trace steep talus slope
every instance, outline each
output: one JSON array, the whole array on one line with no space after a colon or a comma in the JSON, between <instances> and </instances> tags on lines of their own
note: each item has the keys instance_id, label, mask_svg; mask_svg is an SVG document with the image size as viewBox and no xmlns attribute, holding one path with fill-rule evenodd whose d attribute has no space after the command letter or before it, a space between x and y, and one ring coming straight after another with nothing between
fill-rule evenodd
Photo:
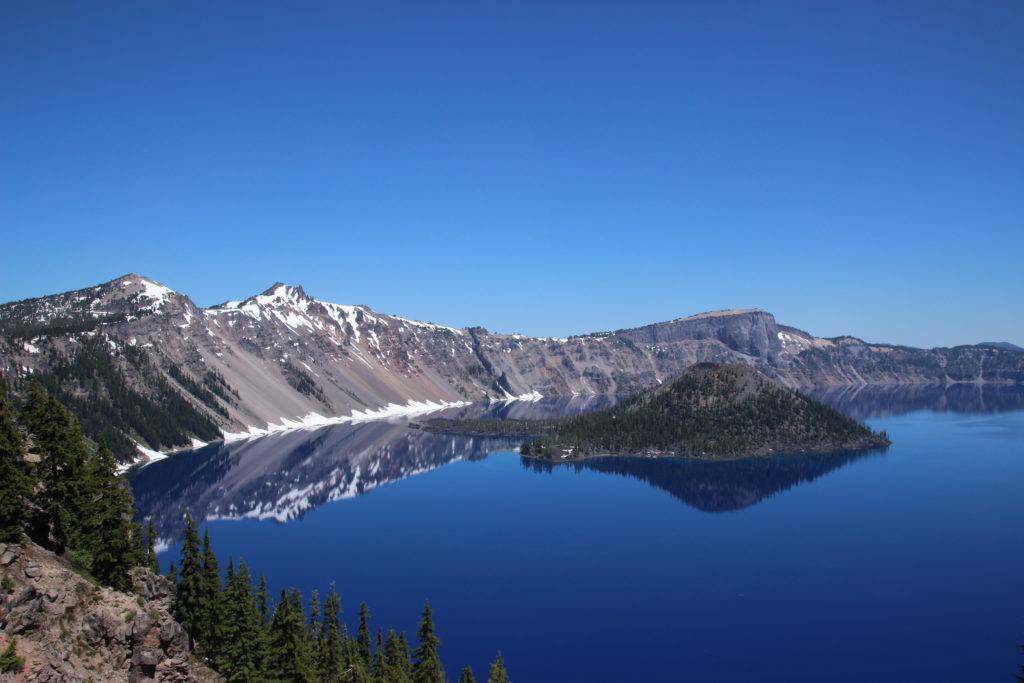
<instances>
[{"instance_id":1,"label":"steep talus slope","mask_svg":"<svg viewBox=\"0 0 1024 683\"><path fill-rule=\"evenodd\" d=\"M300 288L278 283L258 296L201 309L187 297L142 276L128 275L95 288L0 305L0 370L16 390L31 378L42 382L81 417L87 434L104 434L122 458L131 454L133 440L160 451L229 433L303 420L373 412L392 404L436 405L525 395L628 394L673 378L690 365L705 361L748 364L787 386L1024 381L1024 353L990 346L924 350L872 344L850 337L822 339L777 323L771 314L758 309L707 313L629 330L553 339L491 333L481 327L461 330L384 315L363 306L346 306L314 300Z\"/></svg>"}]
</instances>

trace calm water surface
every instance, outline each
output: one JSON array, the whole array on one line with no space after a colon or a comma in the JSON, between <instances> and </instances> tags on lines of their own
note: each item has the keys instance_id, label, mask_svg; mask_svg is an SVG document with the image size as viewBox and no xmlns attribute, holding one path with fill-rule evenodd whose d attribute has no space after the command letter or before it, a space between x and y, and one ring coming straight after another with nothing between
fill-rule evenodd
<instances>
[{"instance_id":1,"label":"calm water surface","mask_svg":"<svg viewBox=\"0 0 1024 683\"><path fill-rule=\"evenodd\" d=\"M163 566L179 555L180 509L186 506L206 522L221 560L242 557L277 590L288 585L323 592L336 581L351 626L360 601L370 604L374 625L414 631L425 598L432 604L450 679L470 663L481 681L499 648L516 683L552 681L1009 681L1024 658L1024 515L1020 504L1024 474L1024 391L900 391L836 392L823 398L891 435L894 445L883 453L765 458L725 463L604 459L578 466L545 467L519 458L508 441L429 435L396 422L349 425L201 449L146 467L133 481L142 515L153 514L170 547L159 555ZM602 406L550 401L500 409L523 417Z\"/></svg>"}]
</instances>

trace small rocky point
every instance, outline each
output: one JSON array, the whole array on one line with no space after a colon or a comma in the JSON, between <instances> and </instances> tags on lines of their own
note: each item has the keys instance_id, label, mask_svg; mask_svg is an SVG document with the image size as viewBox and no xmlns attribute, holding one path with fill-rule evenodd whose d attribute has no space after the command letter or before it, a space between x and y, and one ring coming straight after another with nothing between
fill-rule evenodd
<instances>
[{"instance_id":1,"label":"small rocky point","mask_svg":"<svg viewBox=\"0 0 1024 683\"><path fill-rule=\"evenodd\" d=\"M0 576L4 587L0 589L0 651L7 647L11 637L17 637L17 654L26 660L21 672L0 674L0 682L15 681L78 683L108 681L214 682L222 679L190 658L186 633L170 614L174 588L166 578L143 568L132 569L134 593L126 593L96 585L69 568L63 560L47 550L32 544L0 544Z\"/></svg>"}]
</instances>

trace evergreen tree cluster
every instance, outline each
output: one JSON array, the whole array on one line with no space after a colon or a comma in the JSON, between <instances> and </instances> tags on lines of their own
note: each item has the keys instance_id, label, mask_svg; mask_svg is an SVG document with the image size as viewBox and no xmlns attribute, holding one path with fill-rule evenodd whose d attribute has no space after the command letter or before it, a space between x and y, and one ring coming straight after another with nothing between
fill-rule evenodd
<instances>
[{"instance_id":1,"label":"evergreen tree cluster","mask_svg":"<svg viewBox=\"0 0 1024 683\"><path fill-rule=\"evenodd\" d=\"M657 451L691 455L729 456L759 452L789 452L834 446L885 445L889 440L832 408L803 394L771 382L748 366L705 363L690 368L670 385L641 393L610 409L579 415L562 420L546 430L540 440L523 442L521 452L525 455L555 458L565 454L575 458L597 453L641 453Z\"/></svg>"},{"instance_id":2,"label":"evergreen tree cluster","mask_svg":"<svg viewBox=\"0 0 1024 683\"><path fill-rule=\"evenodd\" d=\"M223 575L207 531L200 539L197 525L187 510L179 570L172 564L168 577L177 584L175 612L197 653L230 682L261 682L446 683L447 679L439 656L440 640L436 635L431 607L426 603L417 633L418 646L412 652L404 632L371 630L369 609L365 603L360 605L357 631L353 638L342 621L342 600L332 584L324 602L314 590L307 604L298 588L283 590L274 602L269 597L265 578L261 575L256 585L244 560L229 561ZM488 683L508 683L508 676L500 652L492 667ZM459 682L475 680L469 666L460 675Z\"/></svg>"},{"instance_id":3,"label":"evergreen tree cluster","mask_svg":"<svg viewBox=\"0 0 1024 683\"><path fill-rule=\"evenodd\" d=\"M212 410L223 416L227 417L228 414L226 410L219 402L216 395L208 388L206 383L201 384L194 379L175 364L170 364L167 369L169 376L173 379L187 391Z\"/></svg>"},{"instance_id":4,"label":"evergreen tree cluster","mask_svg":"<svg viewBox=\"0 0 1024 683\"><path fill-rule=\"evenodd\" d=\"M85 432L96 440L102 435L119 461L130 461L137 453L133 439L140 439L154 449L186 445L192 435L204 440L212 440L219 436L217 425L160 375L150 361L145 351L135 347L125 346L112 355L105 335L79 337L73 350L65 355L50 348L49 371L33 373L31 383L37 383L54 395L78 417ZM225 414L213 393L182 373L177 372L183 387L203 403ZM156 392L151 396L142 394L132 387L119 363L118 358L135 374L146 376L148 385Z\"/></svg>"},{"instance_id":5,"label":"evergreen tree cluster","mask_svg":"<svg viewBox=\"0 0 1024 683\"><path fill-rule=\"evenodd\" d=\"M283 376L290 386L298 392L308 397L314 398L326 404L327 400L326 396L311 375L290 362L283 362L281 366Z\"/></svg>"},{"instance_id":6,"label":"evergreen tree cluster","mask_svg":"<svg viewBox=\"0 0 1024 683\"><path fill-rule=\"evenodd\" d=\"M138 525L134 523L133 496L126 482L117 475L115 459L102 437L95 446L88 444L78 422L59 401L36 384L29 385L24 402L16 416L6 396L6 383L0 379L0 541L20 542L25 531L35 541L60 553L66 551L79 568L104 583L123 590L131 587L128 571L146 558ZM31 461L25 457L27 445L39 461Z\"/></svg>"}]
</instances>

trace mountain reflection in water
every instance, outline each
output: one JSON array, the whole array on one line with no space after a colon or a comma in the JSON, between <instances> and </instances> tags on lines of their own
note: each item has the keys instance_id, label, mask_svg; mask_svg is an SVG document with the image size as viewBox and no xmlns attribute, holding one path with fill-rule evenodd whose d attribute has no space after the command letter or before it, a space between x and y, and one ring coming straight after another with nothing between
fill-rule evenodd
<instances>
[{"instance_id":1,"label":"mountain reflection in water","mask_svg":"<svg viewBox=\"0 0 1024 683\"><path fill-rule=\"evenodd\" d=\"M839 410L850 417L859 420L875 417L896 415L925 410L937 412L970 413L998 413L1024 409L1024 387L1016 385L981 385L960 383L947 386L926 384L920 385L869 385L824 387L805 390L811 396Z\"/></svg>"},{"instance_id":2,"label":"mountain reflection in water","mask_svg":"<svg viewBox=\"0 0 1024 683\"><path fill-rule=\"evenodd\" d=\"M199 520L255 518L275 520L282 523L302 518L306 512L330 501L354 497L386 484L460 460L480 460L492 452L514 449L516 440L432 434L397 423L379 421L355 425L340 425L212 446L182 453L142 469L132 481L140 518L153 516L160 538L177 538L181 532L181 511L186 508Z\"/></svg>"},{"instance_id":3,"label":"mountain reflection in water","mask_svg":"<svg viewBox=\"0 0 1024 683\"><path fill-rule=\"evenodd\" d=\"M196 519L204 521L250 518L275 520L282 523L302 518L306 512L327 502L360 495L382 485L459 460L479 460L494 452L514 450L520 441L516 439L433 434L412 428L403 419L331 426L315 430L300 430L261 438L217 444L183 452L139 470L131 480L140 520L152 516L161 539L179 539L182 529L182 510L187 508ZM614 395L499 402L449 409L430 417L525 419L562 416L609 407L617 401Z\"/></svg>"},{"instance_id":4,"label":"mountain reflection in water","mask_svg":"<svg viewBox=\"0 0 1024 683\"><path fill-rule=\"evenodd\" d=\"M882 451L848 452L835 454L809 454L755 457L724 461L709 461L679 458L646 458L602 457L572 464L553 464L523 457L523 467L537 471L550 471L556 467L571 467L578 471L587 470L617 474L643 481L670 494L687 505L705 512L726 512L744 509L802 483L808 483L828 473L862 458L882 455Z\"/></svg>"},{"instance_id":5,"label":"mountain reflection in water","mask_svg":"<svg viewBox=\"0 0 1024 683\"><path fill-rule=\"evenodd\" d=\"M198 520L257 518L286 522L303 518L306 512L328 502L360 495L380 486L460 460L480 460L495 452L515 450L518 439L433 434L409 427L406 421L376 421L286 433L262 438L213 445L176 455L139 470L132 479L140 520L152 516L161 538L173 541L181 536L181 511L187 507ZM667 492L689 506L709 513L741 510L803 483L808 483L859 459L879 455L875 452L778 456L714 462L682 459L599 458L575 464L552 465L523 459L525 469L542 472L558 466L633 477ZM1024 387L954 385L950 386L838 387L817 390L810 393L857 419L925 410L992 413L1024 408ZM479 418L528 419L563 416L609 407L618 401L614 396L594 396L480 404L447 410L436 415L453 418Z\"/></svg>"}]
</instances>

